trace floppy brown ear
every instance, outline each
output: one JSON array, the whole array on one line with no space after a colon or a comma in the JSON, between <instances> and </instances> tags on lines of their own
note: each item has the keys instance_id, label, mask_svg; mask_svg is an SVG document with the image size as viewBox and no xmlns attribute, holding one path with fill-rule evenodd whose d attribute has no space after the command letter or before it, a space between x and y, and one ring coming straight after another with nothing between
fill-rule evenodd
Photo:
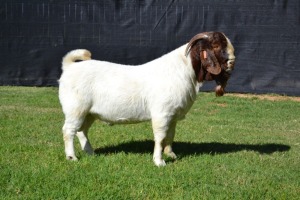
<instances>
[{"instance_id":1,"label":"floppy brown ear","mask_svg":"<svg viewBox=\"0 0 300 200\"><path fill-rule=\"evenodd\" d=\"M221 70L220 64L219 63L215 55L213 50L202 50L201 52L200 50L200 55L201 61L203 65L204 68L210 73L214 75L216 75L220 74Z\"/></svg>"}]
</instances>

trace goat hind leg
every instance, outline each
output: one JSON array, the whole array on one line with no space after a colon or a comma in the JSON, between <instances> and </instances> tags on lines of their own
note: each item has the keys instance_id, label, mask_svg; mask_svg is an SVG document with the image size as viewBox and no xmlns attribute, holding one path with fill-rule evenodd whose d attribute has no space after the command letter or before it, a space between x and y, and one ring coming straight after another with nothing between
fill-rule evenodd
<instances>
[{"instance_id":1,"label":"goat hind leg","mask_svg":"<svg viewBox=\"0 0 300 200\"><path fill-rule=\"evenodd\" d=\"M64 124L63 131L63 136L64 140L65 148L66 159L69 160L77 160L77 157L75 155L74 142L74 138L76 131L75 129L67 128L66 124L65 126Z\"/></svg>"},{"instance_id":2,"label":"goat hind leg","mask_svg":"<svg viewBox=\"0 0 300 200\"><path fill-rule=\"evenodd\" d=\"M64 123L63 130L63 134L65 146L65 152L67 160L77 160L77 157L75 156L74 139L75 136L78 130L79 130L83 123L84 119L83 117L72 117L66 116L65 125Z\"/></svg>"},{"instance_id":3,"label":"goat hind leg","mask_svg":"<svg viewBox=\"0 0 300 200\"><path fill-rule=\"evenodd\" d=\"M82 126L80 131L76 134L79 140L82 150L84 150L87 154L92 155L94 154L94 151L89 141L88 136L88 131L91 126L95 120L93 116L89 115L87 116L86 116L85 120Z\"/></svg>"}]
</instances>

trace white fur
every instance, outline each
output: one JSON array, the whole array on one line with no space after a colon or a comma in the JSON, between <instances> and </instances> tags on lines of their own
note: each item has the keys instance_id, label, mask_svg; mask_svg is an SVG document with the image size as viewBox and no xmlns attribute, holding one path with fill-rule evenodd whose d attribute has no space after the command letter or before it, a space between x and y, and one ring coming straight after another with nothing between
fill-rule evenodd
<instances>
[{"instance_id":1,"label":"white fur","mask_svg":"<svg viewBox=\"0 0 300 200\"><path fill-rule=\"evenodd\" d=\"M92 155L93 150L87 138L87 133L90 126L96 118L112 124L133 123L144 121L151 120L154 134L155 144L153 159L156 166L164 166L165 162L162 158L162 151L173 158L176 158L171 146L174 138L176 122L184 117L194 102L198 90L195 73L192 66L189 56L185 56L186 44L179 48L157 59L139 66L131 66L118 64L102 61L90 60L90 52L82 49L69 52L63 59L63 73L59 81L59 96L65 117L65 123L63 127L65 146L65 150L67 159L77 160L74 150L73 139L77 133L82 149ZM86 60L79 62L73 62L77 59Z\"/></svg>"},{"instance_id":2,"label":"white fur","mask_svg":"<svg viewBox=\"0 0 300 200\"><path fill-rule=\"evenodd\" d=\"M232 45L230 40L226 37L227 43L227 47L226 51L228 54L227 69L226 71L229 72L233 70L234 65L235 61L234 48Z\"/></svg>"}]
</instances>

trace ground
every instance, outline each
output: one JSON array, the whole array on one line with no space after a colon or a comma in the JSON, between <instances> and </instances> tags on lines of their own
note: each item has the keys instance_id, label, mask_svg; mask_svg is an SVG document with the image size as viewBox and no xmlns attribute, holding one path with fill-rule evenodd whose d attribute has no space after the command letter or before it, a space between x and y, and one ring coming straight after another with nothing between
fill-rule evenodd
<instances>
[{"instance_id":1,"label":"ground","mask_svg":"<svg viewBox=\"0 0 300 200\"><path fill-rule=\"evenodd\" d=\"M234 93L228 93L225 95L231 96L235 96L245 98L256 98L262 100L279 101L289 100L293 101L300 102L300 97L285 96L279 95L273 95L267 94L269 95L261 94L250 94Z\"/></svg>"}]
</instances>

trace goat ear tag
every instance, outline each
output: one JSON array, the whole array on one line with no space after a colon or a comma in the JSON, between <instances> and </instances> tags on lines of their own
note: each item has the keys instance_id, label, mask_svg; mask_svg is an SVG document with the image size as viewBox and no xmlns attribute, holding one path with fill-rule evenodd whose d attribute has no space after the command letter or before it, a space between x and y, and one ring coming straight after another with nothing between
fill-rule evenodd
<instances>
[{"instance_id":1,"label":"goat ear tag","mask_svg":"<svg viewBox=\"0 0 300 200\"><path fill-rule=\"evenodd\" d=\"M206 59L207 59L207 52L205 51L203 51L203 58Z\"/></svg>"},{"instance_id":2,"label":"goat ear tag","mask_svg":"<svg viewBox=\"0 0 300 200\"><path fill-rule=\"evenodd\" d=\"M207 51L203 50L205 51L201 51L200 53L200 57L204 59L207 59Z\"/></svg>"}]
</instances>

